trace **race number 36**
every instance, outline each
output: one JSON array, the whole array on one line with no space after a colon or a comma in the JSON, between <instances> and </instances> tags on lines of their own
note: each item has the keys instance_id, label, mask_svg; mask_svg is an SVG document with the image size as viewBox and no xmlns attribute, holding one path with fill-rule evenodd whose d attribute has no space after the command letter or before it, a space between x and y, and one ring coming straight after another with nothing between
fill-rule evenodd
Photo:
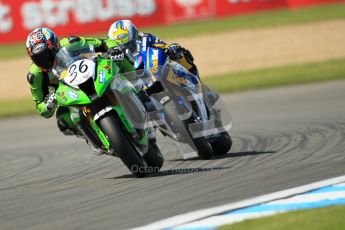
<instances>
[{"instance_id":1,"label":"race number 36","mask_svg":"<svg viewBox=\"0 0 345 230\"><path fill-rule=\"evenodd\" d=\"M70 85L75 86L77 86L82 83L86 81L90 77L94 78L95 76L95 63L90 60L85 59L74 62L72 65L70 65L67 71L69 75L65 78L65 82Z\"/></svg>"}]
</instances>

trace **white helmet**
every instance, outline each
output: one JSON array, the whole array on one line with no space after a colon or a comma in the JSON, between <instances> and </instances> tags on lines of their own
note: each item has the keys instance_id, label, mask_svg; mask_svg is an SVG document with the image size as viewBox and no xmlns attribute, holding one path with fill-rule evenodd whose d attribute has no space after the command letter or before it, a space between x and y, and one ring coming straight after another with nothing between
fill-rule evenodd
<instances>
[{"instance_id":1,"label":"white helmet","mask_svg":"<svg viewBox=\"0 0 345 230\"><path fill-rule=\"evenodd\" d=\"M136 42L138 35L138 31L134 24L129 20L121 20L114 22L110 27L108 33L108 38L109 38L116 41L121 48L129 49L132 52L136 51Z\"/></svg>"}]
</instances>

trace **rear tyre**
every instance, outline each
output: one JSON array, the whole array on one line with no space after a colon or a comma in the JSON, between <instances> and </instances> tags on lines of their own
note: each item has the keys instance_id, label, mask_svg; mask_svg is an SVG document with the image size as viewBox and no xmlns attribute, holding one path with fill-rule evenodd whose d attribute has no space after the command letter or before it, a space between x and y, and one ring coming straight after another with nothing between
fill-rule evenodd
<instances>
[{"instance_id":1,"label":"rear tyre","mask_svg":"<svg viewBox=\"0 0 345 230\"><path fill-rule=\"evenodd\" d=\"M228 153L231 148L232 144L232 140L230 136L227 132L224 132L219 134L221 135L211 140L210 142L214 151L214 154L217 155L222 155Z\"/></svg>"},{"instance_id":2,"label":"rear tyre","mask_svg":"<svg viewBox=\"0 0 345 230\"><path fill-rule=\"evenodd\" d=\"M108 137L109 142L116 152L119 157L122 161L133 174L137 177L145 177L147 174L147 164L144 159L140 154L134 147L130 142L126 132L125 133L118 123L117 119L116 119L110 114L103 116L99 121L99 125L102 130Z\"/></svg>"},{"instance_id":3,"label":"rear tyre","mask_svg":"<svg viewBox=\"0 0 345 230\"><path fill-rule=\"evenodd\" d=\"M151 172L156 173L160 170L164 163L164 159L159 148L156 143L157 142L151 142L153 143L149 143L148 150L146 154L145 153L144 158L149 167L148 171L149 170Z\"/></svg>"}]
</instances>

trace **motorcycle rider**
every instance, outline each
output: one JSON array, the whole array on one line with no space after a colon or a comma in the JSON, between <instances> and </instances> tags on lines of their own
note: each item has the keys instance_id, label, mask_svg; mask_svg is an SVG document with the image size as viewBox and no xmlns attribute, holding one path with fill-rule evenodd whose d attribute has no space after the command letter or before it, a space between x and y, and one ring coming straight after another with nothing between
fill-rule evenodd
<instances>
[{"instance_id":1,"label":"motorcycle rider","mask_svg":"<svg viewBox=\"0 0 345 230\"><path fill-rule=\"evenodd\" d=\"M110 27L108 33L108 38L115 40L120 47L124 50L128 50L134 55L141 50L145 50L149 47L155 45L159 45L159 47L165 50L168 55L170 59L178 62L191 72L197 76L198 72L196 65L194 63L194 59L190 51L184 48L177 43L173 43L169 45L165 42L161 40L154 35L149 33L139 32L135 25L129 20L120 20L113 23Z\"/></svg>"},{"instance_id":2,"label":"motorcycle rider","mask_svg":"<svg viewBox=\"0 0 345 230\"><path fill-rule=\"evenodd\" d=\"M120 47L124 50L131 61L131 56L136 55L137 53L147 49L147 47L156 46L158 45L160 48L164 49L169 58L179 63L183 66L189 71L195 75L199 76L197 67L194 63L194 58L190 51L176 43L173 43L169 45L165 42L161 40L154 35L149 33L139 32L135 25L129 20L120 20L113 23L110 27L108 31L108 38L115 40ZM205 93L206 97L211 104L213 104L218 100L219 96L216 92L210 89L205 85L203 85L203 89ZM161 87L157 87L153 84L145 90L149 94L161 91ZM147 102L150 100L143 95L141 96L142 100ZM138 81L137 85L146 84L142 81ZM138 69L142 69L143 67L139 65Z\"/></svg>"},{"instance_id":3,"label":"motorcycle rider","mask_svg":"<svg viewBox=\"0 0 345 230\"><path fill-rule=\"evenodd\" d=\"M26 49L28 54L33 62L30 66L27 76L27 80L30 86L32 97L36 104L36 110L43 118L51 118L56 111L57 126L62 133L66 135L81 135L78 131L76 125L71 118L69 108L58 106L54 93L58 86L58 76L54 75L53 70L56 54L60 48L71 46L83 46L88 44L94 46L96 52L107 52L112 60L118 62L123 72L130 72L134 70L134 68L130 62L126 59L124 54L115 41L108 39L99 39L73 36L59 40L53 31L47 28L38 28L29 33L26 42ZM95 153L100 153L102 149L91 145Z\"/></svg>"}]
</instances>

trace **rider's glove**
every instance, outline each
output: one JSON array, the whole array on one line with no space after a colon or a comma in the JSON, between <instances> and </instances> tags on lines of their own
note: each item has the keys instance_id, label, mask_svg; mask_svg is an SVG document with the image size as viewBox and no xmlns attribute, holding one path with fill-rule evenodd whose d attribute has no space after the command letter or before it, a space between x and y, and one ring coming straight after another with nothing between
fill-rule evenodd
<instances>
[{"instance_id":1,"label":"rider's glove","mask_svg":"<svg viewBox=\"0 0 345 230\"><path fill-rule=\"evenodd\" d=\"M123 61L125 56L125 55L121 48L119 47L114 47L110 49L109 49L107 53L108 53L109 57L112 61Z\"/></svg>"},{"instance_id":2,"label":"rider's glove","mask_svg":"<svg viewBox=\"0 0 345 230\"><path fill-rule=\"evenodd\" d=\"M48 93L45 98L44 101L46 107L48 111L54 111L56 109L57 105L57 103L56 98L54 93Z\"/></svg>"},{"instance_id":3,"label":"rider's glove","mask_svg":"<svg viewBox=\"0 0 345 230\"><path fill-rule=\"evenodd\" d=\"M180 45L176 43L173 43L169 45L169 46L166 50L167 55L168 55L171 60L176 60L180 59L183 55L182 50L183 49Z\"/></svg>"},{"instance_id":4,"label":"rider's glove","mask_svg":"<svg viewBox=\"0 0 345 230\"><path fill-rule=\"evenodd\" d=\"M182 48L182 51L186 60L191 64L194 62L194 58L190 51L188 49Z\"/></svg>"}]
</instances>

